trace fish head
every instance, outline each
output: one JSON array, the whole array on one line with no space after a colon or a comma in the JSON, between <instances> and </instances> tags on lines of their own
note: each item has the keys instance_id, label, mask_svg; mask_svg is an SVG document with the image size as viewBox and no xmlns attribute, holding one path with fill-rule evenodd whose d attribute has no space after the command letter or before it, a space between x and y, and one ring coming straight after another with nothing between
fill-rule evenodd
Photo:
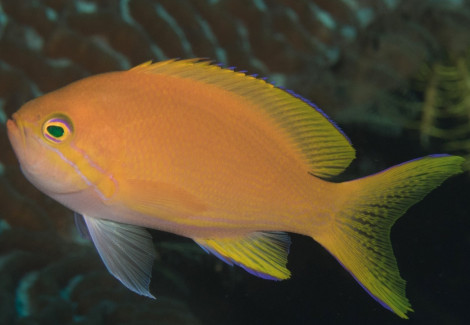
<instances>
[{"instance_id":1,"label":"fish head","mask_svg":"<svg viewBox=\"0 0 470 325\"><path fill-rule=\"evenodd\" d=\"M51 98L50 94L30 101L23 105L7 122L7 129L9 140L18 159L23 173L30 182L46 194L62 194L80 191L88 187L87 183L81 175L78 166L83 158L71 151L75 136L74 124L70 116L65 112L57 110L57 105L49 105Z\"/></svg>"}]
</instances>

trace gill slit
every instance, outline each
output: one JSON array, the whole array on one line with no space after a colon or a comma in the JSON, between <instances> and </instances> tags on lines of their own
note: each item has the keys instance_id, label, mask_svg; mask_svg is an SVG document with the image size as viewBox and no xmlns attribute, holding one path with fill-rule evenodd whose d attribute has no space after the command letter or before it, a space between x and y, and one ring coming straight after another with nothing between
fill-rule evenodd
<instances>
[{"instance_id":1,"label":"gill slit","mask_svg":"<svg viewBox=\"0 0 470 325\"><path fill-rule=\"evenodd\" d=\"M117 181L111 173L109 173L105 172L105 170L91 159L83 150L73 145L70 146L83 155L83 156L87 161L91 167L95 168L97 170L102 174L106 175L113 183L115 188L117 189L118 187L118 183Z\"/></svg>"},{"instance_id":2,"label":"gill slit","mask_svg":"<svg viewBox=\"0 0 470 325\"><path fill-rule=\"evenodd\" d=\"M58 154L61 159L71 166L84 181L88 186L92 187L102 200L106 201L110 199L105 196L94 183L91 182L81 171L76 164L64 156L59 150L55 148L50 148ZM87 161L90 166L97 170L102 174L106 175L113 183L116 189L118 185L117 182L111 174L105 173L103 169L98 165L91 160L88 155L84 154L83 151L74 146L70 146L83 155L83 156Z\"/></svg>"},{"instance_id":3,"label":"gill slit","mask_svg":"<svg viewBox=\"0 0 470 325\"><path fill-rule=\"evenodd\" d=\"M100 173L106 176L110 180L113 182L114 186L115 190L116 189L118 188L118 184L116 180L113 176L112 174L105 172L105 170L91 159L83 150L71 144L70 146L84 157L88 163L90 167L94 168L95 169ZM93 187L103 200L107 200L111 199L113 195L112 194L109 198L104 195L95 184Z\"/></svg>"}]
</instances>

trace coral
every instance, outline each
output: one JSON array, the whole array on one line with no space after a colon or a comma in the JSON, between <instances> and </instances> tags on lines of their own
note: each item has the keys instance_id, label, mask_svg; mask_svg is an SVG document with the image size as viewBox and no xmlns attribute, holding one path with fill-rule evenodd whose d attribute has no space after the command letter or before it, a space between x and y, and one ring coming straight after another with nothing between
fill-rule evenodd
<instances>
[{"instance_id":1,"label":"coral","mask_svg":"<svg viewBox=\"0 0 470 325\"><path fill-rule=\"evenodd\" d=\"M0 324L156 324L199 324L199 322L185 304L170 295L164 296L165 288L159 288L158 302L135 295L120 285L108 273L91 245L72 236L63 238L52 230L33 230L27 227L13 227L3 220L0 238L0 291L2 298L2 304L0 308ZM156 264L153 276L163 282L174 291L179 292L186 290L180 275L174 273L175 266L168 262ZM171 242L166 249L169 252L176 252ZM178 246L176 251L183 251Z\"/></svg>"},{"instance_id":2,"label":"coral","mask_svg":"<svg viewBox=\"0 0 470 325\"><path fill-rule=\"evenodd\" d=\"M416 106L412 83L424 63L445 57L447 53L461 53L470 46L470 40L464 33L470 26L470 2L463 7L451 1L431 2L402 1L396 7L393 15L385 13L367 26L367 30L359 37L356 43L361 49L345 53L344 61L337 68L345 90L343 94L348 106L337 113L337 120L343 123L363 125L386 135L397 136L407 129L410 122L414 121L419 110Z\"/></svg>"},{"instance_id":3,"label":"coral","mask_svg":"<svg viewBox=\"0 0 470 325\"><path fill-rule=\"evenodd\" d=\"M328 1L298 1L278 0L266 2L233 0L215 1L152 1L148 0L116 1L73 1L3 0L1 7L0 62L4 62L12 70L18 69L39 92L46 92L89 74L112 70L124 69L152 59L159 60L175 57L206 57L269 77L280 85L287 86L316 101L321 106L330 104L337 90L334 76L328 68L338 65L356 65L357 57L349 50L378 17L387 17L395 8L391 1L338 1L333 5ZM385 48L382 53L390 56L397 52L404 53L400 48L394 51ZM9 114L17 106L19 99L15 104L5 106ZM361 60L366 67L370 60Z\"/></svg>"},{"instance_id":4,"label":"coral","mask_svg":"<svg viewBox=\"0 0 470 325\"><path fill-rule=\"evenodd\" d=\"M421 142L423 146L429 147L431 138L436 138L441 140L439 146L450 153L463 155L468 159L465 165L466 169L470 169L470 50L461 55L453 56L450 55L443 63L438 61L430 64L425 64L418 75L415 79L415 89L420 92L420 98L422 98L422 103L420 109L420 117L416 123L415 127L419 130Z\"/></svg>"}]
</instances>

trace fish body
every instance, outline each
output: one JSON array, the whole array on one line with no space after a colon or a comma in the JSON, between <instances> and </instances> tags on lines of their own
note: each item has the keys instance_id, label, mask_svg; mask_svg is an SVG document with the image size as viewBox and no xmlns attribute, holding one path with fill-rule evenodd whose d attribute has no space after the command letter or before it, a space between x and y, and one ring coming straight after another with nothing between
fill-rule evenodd
<instances>
[{"instance_id":1,"label":"fish body","mask_svg":"<svg viewBox=\"0 0 470 325\"><path fill-rule=\"evenodd\" d=\"M367 291L385 307L404 317L411 308L404 291L404 281L400 278L389 240L390 226L409 207L448 177L461 171L462 158L444 155L429 156L403 164L369 177L342 183L328 182L329 178L342 172L354 157L354 150L345 135L318 109L306 100L254 77L196 60L171 60L153 64L146 63L127 71L106 73L86 78L26 103L7 123L9 137L25 176L40 190L84 217L76 219L81 229L89 234L109 271L131 290L152 297L148 289L152 265L155 254L150 237L145 228L159 229L192 238L203 248L230 264L235 264L260 277L279 280L291 276L285 266L290 242L286 231L311 236L331 252Z\"/></svg>"},{"instance_id":2,"label":"fish body","mask_svg":"<svg viewBox=\"0 0 470 325\"><path fill-rule=\"evenodd\" d=\"M303 218L311 215L328 192L334 198L333 184L308 175L309 166L295 151L285 136L275 133L261 117L251 113L255 111L247 102L228 93L219 96L215 87L190 80L171 78L164 75L145 73L116 72L92 77L27 103L15 118L20 119L38 106L47 107L47 115L66 110L75 130L87 129L96 131L75 137L58 163L62 164L66 174L75 176L70 181L71 192L42 190L81 215L93 215L97 206L102 206L104 218L160 229L187 236L223 234L228 227L241 233L257 229L301 232ZM39 187L44 175L39 175L39 179L27 172L32 183ZM327 214L318 220L319 225L328 221ZM64 184L63 176L59 176L60 184ZM145 89L152 84L155 90ZM87 205L81 199L85 194Z\"/></svg>"}]
</instances>

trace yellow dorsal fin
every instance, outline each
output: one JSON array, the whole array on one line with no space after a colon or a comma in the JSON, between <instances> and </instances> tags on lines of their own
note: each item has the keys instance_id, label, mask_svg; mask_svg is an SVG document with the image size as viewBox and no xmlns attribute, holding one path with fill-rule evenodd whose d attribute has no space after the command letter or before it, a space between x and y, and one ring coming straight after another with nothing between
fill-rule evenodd
<instances>
[{"instance_id":1,"label":"yellow dorsal fin","mask_svg":"<svg viewBox=\"0 0 470 325\"><path fill-rule=\"evenodd\" d=\"M187 78L216 86L239 95L252 102L271 118L277 126L284 130L300 150L310 167L310 172L316 176L325 178L337 175L347 167L355 156L354 150L346 137L322 111L306 100L293 93L274 86L264 80L212 64L208 61L197 59L188 60L171 60L155 63L147 62L133 68L129 71L161 74Z\"/></svg>"},{"instance_id":2,"label":"yellow dorsal fin","mask_svg":"<svg viewBox=\"0 0 470 325\"><path fill-rule=\"evenodd\" d=\"M242 237L214 239L206 239L194 238L195 242L208 252L212 253L222 260L230 265L236 264L240 266L250 273L265 279L278 280L286 279L290 277L290 272L286 267L290 243L290 238L286 233L278 232L255 232Z\"/></svg>"}]
</instances>

